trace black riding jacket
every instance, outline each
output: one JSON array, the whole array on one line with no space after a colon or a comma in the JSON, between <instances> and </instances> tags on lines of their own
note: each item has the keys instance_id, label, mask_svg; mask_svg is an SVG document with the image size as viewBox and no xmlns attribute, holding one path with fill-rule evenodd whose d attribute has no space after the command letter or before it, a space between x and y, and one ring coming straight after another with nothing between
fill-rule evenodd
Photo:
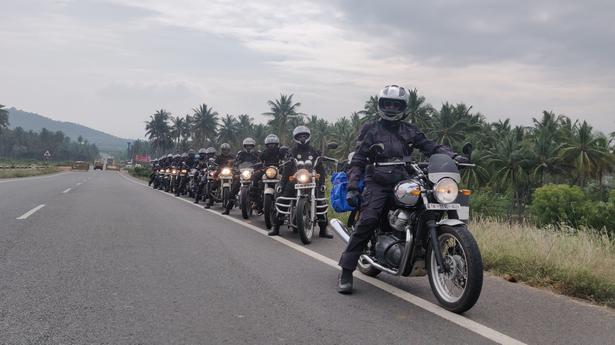
<instances>
[{"instance_id":1,"label":"black riding jacket","mask_svg":"<svg viewBox=\"0 0 615 345\"><path fill-rule=\"evenodd\" d=\"M284 159L284 158L280 152L279 148L272 149L266 148L260 155L260 161L264 163L262 164L265 166L278 166L280 161Z\"/></svg>"},{"instance_id":2,"label":"black riding jacket","mask_svg":"<svg viewBox=\"0 0 615 345\"><path fill-rule=\"evenodd\" d=\"M440 145L429 139L414 125L406 122L396 121L377 120L366 124L361 129L357 141L355 152L351 162L349 185L349 189L358 189L358 183L365 173L366 182L374 182L382 184L381 180L388 180L388 175L405 174L404 168L400 167L379 167L366 171L366 166L369 162L370 156L369 149L372 145L381 143L384 144L384 152L375 159L378 161L384 161L396 158L400 158L411 155L415 147L428 156L437 153L447 154L452 158L456 155L450 148L444 145ZM393 183L397 181L392 180Z\"/></svg>"},{"instance_id":3,"label":"black riding jacket","mask_svg":"<svg viewBox=\"0 0 615 345\"><path fill-rule=\"evenodd\" d=\"M243 150L238 152L236 157L235 160L234 166L238 167L240 165L239 164L247 162L255 164L255 163L259 162L259 155L258 151L254 150L256 151L248 152Z\"/></svg>"},{"instance_id":4,"label":"black riding jacket","mask_svg":"<svg viewBox=\"0 0 615 345\"><path fill-rule=\"evenodd\" d=\"M230 154L227 155L223 154L219 154L215 159L216 164L221 167L229 167L233 166L233 161L235 160L235 156L234 156Z\"/></svg>"}]
</instances>

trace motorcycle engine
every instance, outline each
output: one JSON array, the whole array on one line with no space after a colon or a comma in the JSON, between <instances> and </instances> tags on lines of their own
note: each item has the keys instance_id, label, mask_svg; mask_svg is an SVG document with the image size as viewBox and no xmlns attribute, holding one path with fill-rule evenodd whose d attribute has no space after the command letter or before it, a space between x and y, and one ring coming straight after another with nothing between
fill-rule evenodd
<instances>
[{"instance_id":1,"label":"motorcycle engine","mask_svg":"<svg viewBox=\"0 0 615 345\"><path fill-rule=\"evenodd\" d=\"M393 211L389 211L388 216L389 225L395 230L403 233L406 227L409 223L411 219L411 214L403 209L398 209Z\"/></svg>"},{"instance_id":2,"label":"motorcycle engine","mask_svg":"<svg viewBox=\"0 0 615 345\"><path fill-rule=\"evenodd\" d=\"M377 241L375 247L375 255L378 262L392 268L398 268L401 262L401 261L405 246L404 241L392 234L384 234L378 236Z\"/></svg>"}]
</instances>

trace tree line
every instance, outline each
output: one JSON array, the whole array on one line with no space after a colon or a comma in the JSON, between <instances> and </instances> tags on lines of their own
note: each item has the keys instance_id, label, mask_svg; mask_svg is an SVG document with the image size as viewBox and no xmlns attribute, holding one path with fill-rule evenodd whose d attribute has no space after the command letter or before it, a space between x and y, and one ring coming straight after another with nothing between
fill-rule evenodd
<instances>
[{"instance_id":1,"label":"tree line","mask_svg":"<svg viewBox=\"0 0 615 345\"><path fill-rule=\"evenodd\" d=\"M43 128L40 132L26 131L22 128L18 127L12 130L8 128L9 122L8 113L1 104L0 107L0 157L14 159L43 160L43 154L47 151L51 152L51 161L70 161L79 160L90 161L96 159L99 155L99 151L95 144L91 144L80 136L74 141L69 137L65 136L63 132L59 131L53 132Z\"/></svg>"},{"instance_id":2,"label":"tree line","mask_svg":"<svg viewBox=\"0 0 615 345\"><path fill-rule=\"evenodd\" d=\"M521 214L531 198L532 191L545 184L558 183L577 185L583 188L593 188L605 198L608 192L604 182L607 175L613 173L615 162L614 148L615 132L607 135L593 130L591 124L547 111L534 117L532 126L512 126L510 119L488 122L483 114L473 111L472 107L462 103L453 104L446 102L437 108L430 104L414 88L411 92L406 121L413 123L431 139L451 147L458 152L465 142L471 142L475 148L472 159L477 164L477 168L463 172L464 183L469 187L495 195L503 196L510 201L507 206L509 215L515 213ZM339 148L326 154L342 158L354 149L357 133L364 123L377 118L377 96L372 96L364 103L363 108L331 122L317 116L300 113L301 103L294 100L294 95L282 95L277 99L267 101L271 111L261 114L267 119L267 123L256 123L253 117L247 114L234 115L228 114L223 116L206 103L192 109L192 114L175 116L163 109L157 110L146 123L146 135L150 142L152 153L157 156L170 152L182 152L190 148L217 146L223 142L228 142L237 150L243 138L251 136L260 144L269 133L276 133L285 145L291 142L291 132L295 126L303 124L311 128L313 145L324 151L328 140L338 142Z\"/></svg>"}]
</instances>

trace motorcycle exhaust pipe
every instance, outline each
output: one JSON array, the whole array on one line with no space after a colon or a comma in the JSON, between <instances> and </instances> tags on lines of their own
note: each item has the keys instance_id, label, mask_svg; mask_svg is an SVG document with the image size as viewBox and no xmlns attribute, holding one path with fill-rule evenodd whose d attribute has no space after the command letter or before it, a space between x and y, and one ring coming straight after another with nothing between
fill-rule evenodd
<instances>
[{"instance_id":1,"label":"motorcycle exhaust pipe","mask_svg":"<svg viewBox=\"0 0 615 345\"><path fill-rule=\"evenodd\" d=\"M342 240L346 243L348 243L350 238L350 232L347 228L340 220L334 218L329 221L329 223L334 230Z\"/></svg>"}]
</instances>

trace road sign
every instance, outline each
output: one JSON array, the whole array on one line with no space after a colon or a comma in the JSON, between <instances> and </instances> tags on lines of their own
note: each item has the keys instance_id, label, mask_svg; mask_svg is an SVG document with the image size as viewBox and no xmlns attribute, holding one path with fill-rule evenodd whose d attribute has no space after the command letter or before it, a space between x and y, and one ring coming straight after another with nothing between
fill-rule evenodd
<instances>
[{"instance_id":1,"label":"road sign","mask_svg":"<svg viewBox=\"0 0 615 345\"><path fill-rule=\"evenodd\" d=\"M48 149L47 152L46 150L43 156L46 158L50 158L51 156L51 154Z\"/></svg>"}]
</instances>

